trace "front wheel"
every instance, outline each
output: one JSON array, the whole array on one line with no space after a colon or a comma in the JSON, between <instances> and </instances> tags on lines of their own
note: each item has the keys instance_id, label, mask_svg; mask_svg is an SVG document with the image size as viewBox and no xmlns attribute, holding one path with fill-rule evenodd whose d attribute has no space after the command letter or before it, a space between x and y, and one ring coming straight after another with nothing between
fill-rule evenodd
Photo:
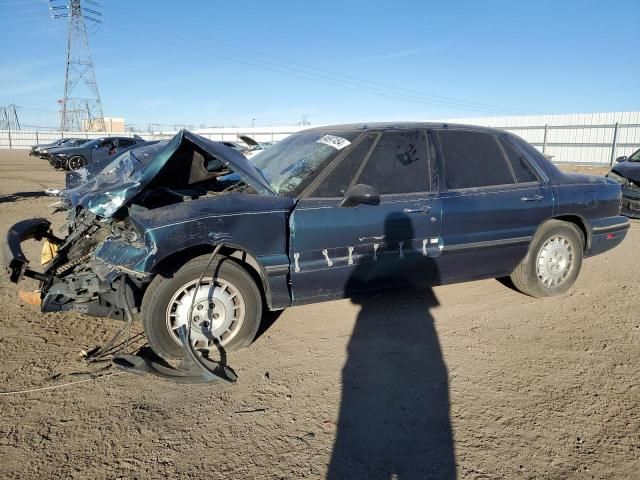
<instances>
[{"instance_id":1,"label":"front wheel","mask_svg":"<svg viewBox=\"0 0 640 480\"><path fill-rule=\"evenodd\" d=\"M68 161L68 169L72 171L74 171L83 167L86 166L87 163L85 158L81 156L77 155L78 156L72 156Z\"/></svg>"},{"instance_id":2,"label":"front wheel","mask_svg":"<svg viewBox=\"0 0 640 480\"><path fill-rule=\"evenodd\" d=\"M573 224L556 220L550 220L541 226L539 230L535 235L527 255L512 273L510 278L518 290L525 294L538 298L554 297L566 293L574 284L582 265L584 241L582 232Z\"/></svg>"},{"instance_id":3,"label":"front wheel","mask_svg":"<svg viewBox=\"0 0 640 480\"><path fill-rule=\"evenodd\" d=\"M166 359L184 357L184 351L178 333L180 327L187 324L188 313L192 303L191 324L191 341L194 348L216 352L220 347L226 351L233 351L249 345L256 336L262 315L262 297L257 285L249 273L233 259L223 257L215 258L199 285L198 281L209 260L209 255L204 255L191 260L176 269L171 269L155 277L145 293L142 305L144 331L151 347L157 354Z\"/></svg>"}]
</instances>

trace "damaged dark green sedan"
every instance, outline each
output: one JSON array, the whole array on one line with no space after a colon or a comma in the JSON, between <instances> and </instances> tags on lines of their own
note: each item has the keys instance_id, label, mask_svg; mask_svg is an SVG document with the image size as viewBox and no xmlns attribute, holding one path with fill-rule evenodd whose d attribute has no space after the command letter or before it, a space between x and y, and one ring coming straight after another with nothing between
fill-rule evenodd
<instances>
[{"instance_id":1,"label":"damaged dark green sedan","mask_svg":"<svg viewBox=\"0 0 640 480\"><path fill-rule=\"evenodd\" d=\"M624 239L630 222L620 215L621 185L606 178L562 173L530 145L510 133L472 126L418 123L322 126L296 133L249 160L226 146L183 130L170 141L143 146L123 153L96 175L80 179L76 187L65 190L55 209L68 217L62 234L56 235L47 219L24 220L11 227L5 242L5 264L12 282L28 276L41 281L40 304L44 312L75 310L89 315L119 318L141 316L149 345L163 358L183 357L183 338L190 338L194 350L234 350L249 344L256 335L264 311L349 296L358 292L410 284L432 285L510 276L518 290L538 298L564 294L575 282L584 258L612 249ZM42 272L31 268L21 249L20 243L28 238L43 239L46 263Z\"/></svg>"}]
</instances>

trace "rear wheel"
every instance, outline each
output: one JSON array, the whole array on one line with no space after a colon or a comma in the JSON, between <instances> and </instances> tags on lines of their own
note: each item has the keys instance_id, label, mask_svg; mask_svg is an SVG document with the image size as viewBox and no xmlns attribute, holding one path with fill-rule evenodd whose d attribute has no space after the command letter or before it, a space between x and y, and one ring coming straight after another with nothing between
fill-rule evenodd
<instances>
[{"instance_id":1,"label":"rear wheel","mask_svg":"<svg viewBox=\"0 0 640 480\"><path fill-rule=\"evenodd\" d=\"M573 285L580 271L583 257L584 240L582 232L573 224L556 220L551 220L542 225L533 240L527 255L516 268L510 278L518 290L525 294L538 298L558 296L567 292Z\"/></svg>"},{"instance_id":2,"label":"rear wheel","mask_svg":"<svg viewBox=\"0 0 640 480\"><path fill-rule=\"evenodd\" d=\"M77 155L79 156L72 156L68 161L67 165L69 170L76 170L85 166L86 166L87 162L85 158L81 156Z\"/></svg>"},{"instance_id":3,"label":"rear wheel","mask_svg":"<svg viewBox=\"0 0 640 480\"><path fill-rule=\"evenodd\" d=\"M179 327L186 325L191 305L191 341L194 348L216 352L220 346L226 351L233 351L249 345L255 337L259 326L262 314L262 298L261 293L251 275L234 260L223 257L215 258L199 285L198 281L209 260L209 256L205 255L191 260L176 269L171 269L156 277L148 287L142 303L143 323L146 336L152 349L163 358L182 358L184 351L178 333Z\"/></svg>"}]
</instances>

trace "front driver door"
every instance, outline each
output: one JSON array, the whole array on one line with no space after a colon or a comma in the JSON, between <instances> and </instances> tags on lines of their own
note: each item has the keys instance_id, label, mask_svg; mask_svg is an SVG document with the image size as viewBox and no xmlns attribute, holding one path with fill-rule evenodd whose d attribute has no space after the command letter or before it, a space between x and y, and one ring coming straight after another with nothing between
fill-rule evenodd
<instances>
[{"instance_id":1,"label":"front driver door","mask_svg":"<svg viewBox=\"0 0 640 480\"><path fill-rule=\"evenodd\" d=\"M294 305L351 295L357 292L403 284L430 284L435 276L434 258L439 252L438 247L440 231L441 206L437 188L432 182L431 165L426 132L421 130L370 132L360 143L353 145L347 155L336 159L312 186L307 196L299 201L290 219L291 288ZM375 187L380 194L380 205L339 206L349 187L358 183Z\"/></svg>"}]
</instances>

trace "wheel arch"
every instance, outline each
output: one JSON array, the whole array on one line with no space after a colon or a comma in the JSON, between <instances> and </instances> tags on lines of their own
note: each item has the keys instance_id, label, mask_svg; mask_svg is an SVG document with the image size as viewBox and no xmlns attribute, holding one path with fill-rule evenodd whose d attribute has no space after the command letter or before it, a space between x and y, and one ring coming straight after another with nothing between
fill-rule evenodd
<instances>
[{"instance_id":1,"label":"wheel arch","mask_svg":"<svg viewBox=\"0 0 640 480\"><path fill-rule=\"evenodd\" d=\"M569 214L565 215L560 215L552 218L549 220L557 220L566 222L575 225L582 234L583 236L583 252L587 252L590 248L591 244L591 237L590 232L587 221L582 216L575 214Z\"/></svg>"},{"instance_id":2,"label":"wheel arch","mask_svg":"<svg viewBox=\"0 0 640 480\"><path fill-rule=\"evenodd\" d=\"M271 289L268 276L266 270L251 252L241 246L233 244L224 244L218 254L233 260L247 271L255 281L267 306L271 309L272 301ZM158 261L154 266L151 273L156 275L165 270L178 267L192 259L202 255L211 254L216 246L209 244L201 244L191 246L174 252Z\"/></svg>"},{"instance_id":3,"label":"wheel arch","mask_svg":"<svg viewBox=\"0 0 640 480\"><path fill-rule=\"evenodd\" d=\"M575 214L567 214L548 218L537 226L527 249L527 257L530 253L533 245L533 241L542 227L550 221L556 220L572 224L578 228L582 235L583 243L583 254L586 254L589 250L591 246L591 235L590 235L587 221L582 216Z\"/></svg>"}]
</instances>

